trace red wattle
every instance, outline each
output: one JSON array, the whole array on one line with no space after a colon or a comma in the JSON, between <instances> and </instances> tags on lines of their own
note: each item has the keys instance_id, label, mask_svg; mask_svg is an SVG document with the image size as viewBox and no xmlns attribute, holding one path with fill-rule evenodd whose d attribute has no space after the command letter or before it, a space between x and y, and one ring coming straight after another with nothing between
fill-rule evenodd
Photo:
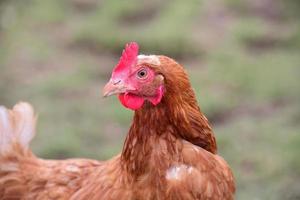
<instances>
[{"instance_id":1,"label":"red wattle","mask_svg":"<svg viewBox=\"0 0 300 200\"><path fill-rule=\"evenodd\" d=\"M127 108L131 109L132 110L136 110L142 107L144 102L144 98L133 94L128 93L126 94L121 94L119 95L119 99L122 104L123 105Z\"/></svg>"}]
</instances>

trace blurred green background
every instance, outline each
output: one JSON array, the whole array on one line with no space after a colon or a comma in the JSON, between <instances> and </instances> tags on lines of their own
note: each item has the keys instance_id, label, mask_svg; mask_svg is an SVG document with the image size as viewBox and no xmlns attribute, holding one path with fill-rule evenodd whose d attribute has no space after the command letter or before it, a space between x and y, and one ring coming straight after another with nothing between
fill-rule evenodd
<instances>
[{"instance_id":1,"label":"blurred green background","mask_svg":"<svg viewBox=\"0 0 300 200\"><path fill-rule=\"evenodd\" d=\"M300 32L300 2L296 0L208 0L204 1L194 0L139 1L89 0L0 0L0 104L11 107L20 100L31 102L39 115L37 134L32 145L34 152L39 156L46 158L88 157L98 159L107 159L121 151L123 142L131 121L133 113L123 108L115 97L106 99L101 98L101 90L105 82L109 79L112 68L117 63L125 43L129 41L138 41L143 54L164 54L174 58L186 67L202 109L213 125L219 146L219 152L231 165L237 181L237 199L247 200L286 199L300 199Z\"/></svg>"}]
</instances>

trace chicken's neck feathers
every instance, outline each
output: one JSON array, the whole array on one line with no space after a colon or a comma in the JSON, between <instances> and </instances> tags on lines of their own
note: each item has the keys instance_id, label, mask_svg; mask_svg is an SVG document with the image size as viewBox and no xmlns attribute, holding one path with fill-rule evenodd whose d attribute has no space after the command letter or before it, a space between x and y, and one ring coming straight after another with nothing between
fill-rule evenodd
<instances>
[{"instance_id":1,"label":"chicken's neck feathers","mask_svg":"<svg viewBox=\"0 0 300 200\"><path fill-rule=\"evenodd\" d=\"M201 112L197 104L193 91L191 90L185 93L185 96L178 95L174 97L171 95L166 95L158 106L153 106L149 103L146 103L143 108L135 112L134 118L125 142L121 157L123 167L130 173L137 175L143 174L151 168L151 164L155 160L164 159L164 162L160 162L160 168L167 168L175 160L180 158L179 154L180 154L183 144L177 141L185 140L201 147L213 153L216 153L216 145L213 133L205 117ZM168 152L168 158L162 158L164 151Z\"/></svg>"}]
</instances>

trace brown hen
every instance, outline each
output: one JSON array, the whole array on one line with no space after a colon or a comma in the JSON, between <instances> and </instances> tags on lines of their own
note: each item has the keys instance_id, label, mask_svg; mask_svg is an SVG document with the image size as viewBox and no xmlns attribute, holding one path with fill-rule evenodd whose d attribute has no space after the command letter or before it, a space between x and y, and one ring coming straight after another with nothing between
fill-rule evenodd
<instances>
[{"instance_id":1,"label":"brown hen","mask_svg":"<svg viewBox=\"0 0 300 200\"><path fill-rule=\"evenodd\" d=\"M136 43L129 43L124 51L120 61L114 70L110 80L104 89L104 96L118 94L121 102L125 107L135 110L134 118L123 147L122 153L107 161L102 162L84 159L73 159L61 161L55 160L45 160L35 157L29 149L29 144L34 135L35 123L36 119L31 106L26 103L19 103L11 111L0 106L0 200L7 200L48 200L70 199L75 200L127 200L179 200L183 199L192 200L196 199L203 200L229 200L234 199L235 186L232 172L227 164L217 153L215 138L206 118L200 111L192 88L183 67L170 58L163 56L150 56L138 55L138 47Z\"/></svg>"}]
</instances>

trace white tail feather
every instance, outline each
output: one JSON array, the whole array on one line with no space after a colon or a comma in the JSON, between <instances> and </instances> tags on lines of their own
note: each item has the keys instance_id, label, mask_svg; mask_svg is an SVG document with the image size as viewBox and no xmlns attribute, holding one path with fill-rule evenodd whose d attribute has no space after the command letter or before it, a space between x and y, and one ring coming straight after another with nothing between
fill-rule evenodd
<instances>
[{"instance_id":1,"label":"white tail feather","mask_svg":"<svg viewBox=\"0 0 300 200\"><path fill-rule=\"evenodd\" d=\"M5 149L9 149L10 143L10 136L11 135L7 134L11 132L11 126L9 120L9 113L7 109L5 107L1 106L0 109L0 154L1 154L7 150Z\"/></svg>"},{"instance_id":2,"label":"white tail feather","mask_svg":"<svg viewBox=\"0 0 300 200\"><path fill-rule=\"evenodd\" d=\"M14 106L13 110L9 110L2 106L0 108L0 156L3 155L12 150L12 145L18 143L22 149L27 150L30 142L34 136L35 132L35 126L36 118L32 107L30 104L21 102Z\"/></svg>"}]
</instances>

